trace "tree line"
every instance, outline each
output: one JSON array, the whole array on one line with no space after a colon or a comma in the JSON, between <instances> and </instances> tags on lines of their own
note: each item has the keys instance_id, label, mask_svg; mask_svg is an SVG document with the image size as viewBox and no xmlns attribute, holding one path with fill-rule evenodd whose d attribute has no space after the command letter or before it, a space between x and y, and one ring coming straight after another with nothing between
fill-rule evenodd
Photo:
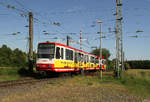
<instances>
[{"instance_id":1,"label":"tree line","mask_svg":"<svg viewBox=\"0 0 150 102\"><path fill-rule=\"evenodd\" d=\"M6 46L8 45L2 45L2 47L0 49L0 67L23 67L27 66L28 62L27 64L27 54L26 53L22 51L17 48L13 50L10 48Z\"/></svg>"},{"instance_id":2,"label":"tree line","mask_svg":"<svg viewBox=\"0 0 150 102\"><path fill-rule=\"evenodd\" d=\"M126 61L126 63L128 63L132 69L150 69L150 60L132 60L130 61Z\"/></svg>"}]
</instances>

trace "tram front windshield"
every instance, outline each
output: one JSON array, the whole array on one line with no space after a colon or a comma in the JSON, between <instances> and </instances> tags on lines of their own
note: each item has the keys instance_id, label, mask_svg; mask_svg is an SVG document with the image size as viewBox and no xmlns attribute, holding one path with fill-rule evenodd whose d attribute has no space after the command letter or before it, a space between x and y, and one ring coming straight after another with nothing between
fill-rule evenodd
<instances>
[{"instance_id":1,"label":"tram front windshield","mask_svg":"<svg viewBox=\"0 0 150 102\"><path fill-rule=\"evenodd\" d=\"M39 44L38 47L38 58L47 58L51 59L54 58L55 46L55 44Z\"/></svg>"}]
</instances>

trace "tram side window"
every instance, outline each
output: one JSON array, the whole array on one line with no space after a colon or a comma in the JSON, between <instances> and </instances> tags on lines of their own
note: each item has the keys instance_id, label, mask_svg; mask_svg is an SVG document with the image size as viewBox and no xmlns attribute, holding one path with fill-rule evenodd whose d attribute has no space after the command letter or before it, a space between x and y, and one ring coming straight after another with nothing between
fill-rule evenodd
<instances>
[{"instance_id":1,"label":"tram side window","mask_svg":"<svg viewBox=\"0 0 150 102\"><path fill-rule=\"evenodd\" d=\"M71 50L69 50L69 60L73 60L73 51Z\"/></svg>"},{"instance_id":2,"label":"tram side window","mask_svg":"<svg viewBox=\"0 0 150 102\"><path fill-rule=\"evenodd\" d=\"M85 55L81 54L81 62L84 62L84 56Z\"/></svg>"},{"instance_id":3,"label":"tram side window","mask_svg":"<svg viewBox=\"0 0 150 102\"><path fill-rule=\"evenodd\" d=\"M64 59L64 50L65 49L61 48L61 59Z\"/></svg>"},{"instance_id":4,"label":"tram side window","mask_svg":"<svg viewBox=\"0 0 150 102\"><path fill-rule=\"evenodd\" d=\"M91 56L90 58L90 62L93 63L94 63L94 57Z\"/></svg>"},{"instance_id":5,"label":"tram side window","mask_svg":"<svg viewBox=\"0 0 150 102\"><path fill-rule=\"evenodd\" d=\"M60 59L60 48L58 47L56 47L56 59Z\"/></svg>"},{"instance_id":6,"label":"tram side window","mask_svg":"<svg viewBox=\"0 0 150 102\"><path fill-rule=\"evenodd\" d=\"M83 55L83 60L85 64L86 62L86 55Z\"/></svg>"},{"instance_id":7,"label":"tram side window","mask_svg":"<svg viewBox=\"0 0 150 102\"><path fill-rule=\"evenodd\" d=\"M92 56L90 56L90 61L92 64Z\"/></svg>"},{"instance_id":8,"label":"tram side window","mask_svg":"<svg viewBox=\"0 0 150 102\"><path fill-rule=\"evenodd\" d=\"M75 51L75 55L74 60L76 64L78 61L78 55Z\"/></svg>"},{"instance_id":9,"label":"tram side window","mask_svg":"<svg viewBox=\"0 0 150 102\"><path fill-rule=\"evenodd\" d=\"M86 57L86 61L89 62L89 56L87 55Z\"/></svg>"},{"instance_id":10,"label":"tram side window","mask_svg":"<svg viewBox=\"0 0 150 102\"><path fill-rule=\"evenodd\" d=\"M95 58L93 56L93 64L95 62Z\"/></svg>"},{"instance_id":11,"label":"tram side window","mask_svg":"<svg viewBox=\"0 0 150 102\"><path fill-rule=\"evenodd\" d=\"M81 55L82 54L78 53L78 60L80 63L81 59Z\"/></svg>"},{"instance_id":12,"label":"tram side window","mask_svg":"<svg viewBox=\"0 0 150 102\"><path fill-rule=\"evenodd\" d=\"M94 62L96 65L96 58L94 56Z\"/></svg>"},{"instance_id":13,"label":"tram side window","mask_svg":"<svg viewBox=\"0 0 150 102\"><path fill-rule=\"evenodd\" d=\"M66 60L73 60L73 51L68 49L66 49Z\"/></svg>"},{"instance_id":14,"label":"tram side window","mask_svg":"<svg viewBox=\"0 0 150 102\"><path fill-rule=\"evenodd\" d=\"M78 53L79 62L83 62L84 60L84 55L80 53Z\"/></svg>"},{"instance_id":15,"label":"tram side window","mask_svg":"<svg viewBox=\"0 0 150 102\"><path fill-rule=\"evenodd\" d=\"M93 56L93 63L95 63L95 58Z\"/></svg>"}]
</instances>

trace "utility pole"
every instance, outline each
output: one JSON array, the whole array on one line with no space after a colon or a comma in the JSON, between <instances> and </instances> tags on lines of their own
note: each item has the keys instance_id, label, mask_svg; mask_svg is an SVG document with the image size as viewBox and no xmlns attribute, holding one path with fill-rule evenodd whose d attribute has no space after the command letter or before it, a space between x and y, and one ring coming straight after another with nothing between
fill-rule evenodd
<instances>
[{"instance_id":1,"label":"utility pole","mask_svg":"<svg viewBox=\"0 0 150 102\"><path fill-rule=\"evenodd\" d=\"M123 71L124 68L123 55L123 43L122 28L122 19L123 21L122 12L122 0L116 0L116 27L115 31L116 35L116 71L118 79L120 76L120 70L121 72L120 67ZM120 66L121 63L121 68Z\"/></svg>"},{"instance_id":2,"label":"utility pole","mask_svg":"<svg viewBox=\"0 0 150 102\"><path fill-rule=\"evenodd\" d=\"M100 77L102 80L102 21L97 21L97 23L100 23L100 47L99 52L100 58L98 59L100 59L99 63L100 67Z\"/></svg>"},{"instance_id":3,"label":"utility pole","mask_svg":"<svg viewBox=\"0 0 150 102\"><path fill-rule=\"evenodd\" d=\"M67 46L69 46L70 37L67 35Z\"/></svg>"},{"instance_id":4,"label":"utility pole","mask_svg":"<svg viewBox=\"0 0 150 102\"><path fill-rule=\"evenodd\" d=\"M29 69L30 73L33 73L33 16L32 12L29 12L29 59L28 57L29 63Z\"/></svg>"},{"instance_id":5,"label":"utility pole","mask_svg":"<svg viewBox=\"0 0 150 102\"><path fill-rule=\"evenodd\" d=\"M81 75L85 76L84 75L84 72L83 61L84 63L83 59L83 55L81 53L80 57L81 56L80 66L81 70ZM82 30L80 30L80 50L82 50Z\"/></svg>"},{"instance_id":6,"label":"utility pole","mask_svg":"<svg viewBox=\"0 0 150 102\"><path fill-rule=\"evenodd\" d=\"M82 30L80 30L80 50L82 50Z\"/></svg>"}]
</instances>

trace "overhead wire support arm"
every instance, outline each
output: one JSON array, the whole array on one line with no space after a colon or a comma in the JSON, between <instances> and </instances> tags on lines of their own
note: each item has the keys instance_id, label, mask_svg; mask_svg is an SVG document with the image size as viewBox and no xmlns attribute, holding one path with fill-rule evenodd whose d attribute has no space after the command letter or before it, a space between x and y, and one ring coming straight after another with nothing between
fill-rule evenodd
<instances>
[{"instance_id":1,"label":"overhead wire support arm","mask_svg":"<svg viewBox=\"0 0 150 102\"><path fill-rule=\"evenodd\" d=\"M122 6L122 3L118 4L116 5L118 6Z\"/></svg>"}]
</instances>

